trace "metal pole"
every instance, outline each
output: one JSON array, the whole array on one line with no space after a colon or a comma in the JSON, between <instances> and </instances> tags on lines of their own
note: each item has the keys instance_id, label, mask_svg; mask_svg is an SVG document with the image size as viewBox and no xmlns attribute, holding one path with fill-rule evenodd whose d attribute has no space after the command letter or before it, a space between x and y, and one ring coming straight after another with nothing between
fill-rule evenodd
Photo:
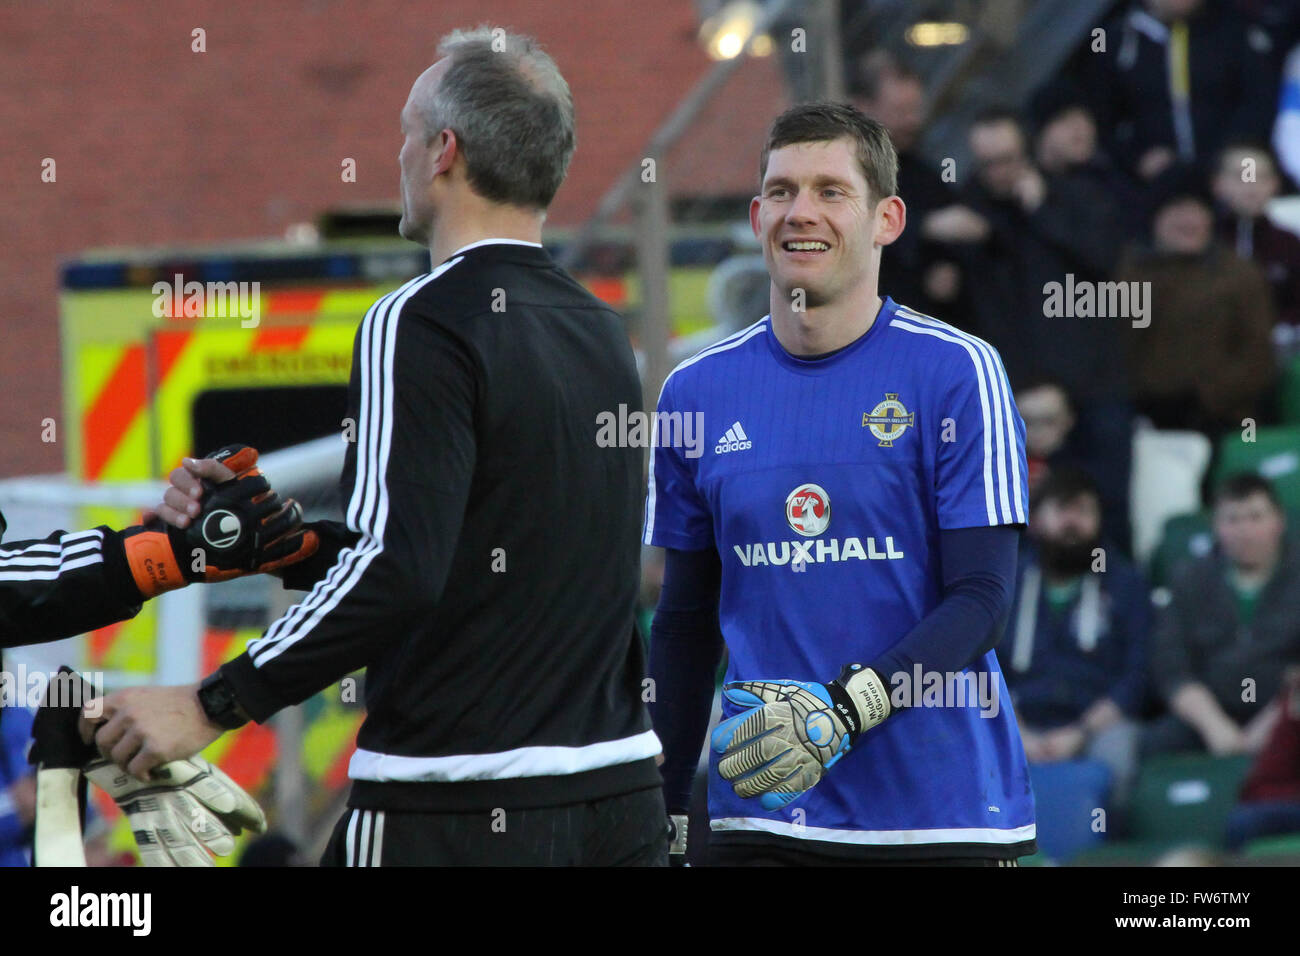
<instances>
[{"instance_id":1,"label":"metal pole","mask_svg":"<svg viewBox=\"0 0 1300 956\"><path fill-rule=\"evenodd\" d=\"M662 158L685 132L708 103L747 58L742 54L732 59L719 61L703 79L692 89L651 137L643 156ZM642 159L637 159L633 166L624 172L601 198L593 215L581 228L559 258L560 264L572 270L595 239L597 231L625 206L641 182ZM776 21L794 5L794 0L770 0L755 26L755 35L769 32Z\"/></svg>"},{"instance_id":2,"label":"metal pole","mask_svg":"<svg viewBox=\"0 0 1300 956\"><path fill-rule=\"evenodd\" d=\"M822 69L820 75L822 99L841 103L845 97L845 90L842 39L840 29L840 0L820 0L817 4L820 21L820 57Z\"/></svg>"},{"instance_id":3,"label":"metal pole","mask_svg":"<svg viewBox=\"0 0 1300 956\"><path fill-rule=\"evenodd\" d=\"M642 183L636 208L637 226L637 256L642 288L641 319L641 343L644 365L642 378L644 407L651 412L656 408L659 391L668 372L668 344L670 324L669 273L670 264L668 191L663 180L661 156L652 156L654 175Z\"/></svg>"}]
</instances>

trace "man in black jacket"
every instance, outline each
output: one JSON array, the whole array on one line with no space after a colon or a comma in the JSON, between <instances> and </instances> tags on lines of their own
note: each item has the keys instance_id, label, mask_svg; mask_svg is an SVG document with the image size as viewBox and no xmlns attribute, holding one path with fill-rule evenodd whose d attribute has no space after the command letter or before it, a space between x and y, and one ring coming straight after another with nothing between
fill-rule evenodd
<instances>
[{"instance_id":1,"label":"man in black jacket","mask_svg":"<svg viewBox=\"0 0 1300 956\"><path fill-rule=\"evenodd\" d=\"M341 476L346 523L322 528L322 557L285 581L312 591L260 638L197 687L131 689L106 698L97 745L133 774L203 748L224 728L259 722L365 666L367 714L349 770L354 788L322 862L335 865L472 864L666 864L665 811L655 757L661 751L642 700L643 652L635 626L642 453L633 440L599 441L600 422L640 405L640 385L621 319L556 265L540 244L541 224L574 149L572 100L556 65L529 39L487 29L446 37L439 61L417 80L400 118L406 137L401 153L402 236L429 246L434 269L374 303L357 334L349 402L359 430Z\"/></svg>"}]
</instances>

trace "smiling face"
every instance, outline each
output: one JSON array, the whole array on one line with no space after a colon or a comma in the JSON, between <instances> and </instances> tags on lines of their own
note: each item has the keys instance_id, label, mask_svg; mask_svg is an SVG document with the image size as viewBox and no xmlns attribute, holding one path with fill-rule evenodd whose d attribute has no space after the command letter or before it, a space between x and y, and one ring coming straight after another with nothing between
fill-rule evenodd
<instances>
[{"instance_id":1,"label":"smiling face","mask_svg":"<svg viewBox=\"0 0 1300 956\"><path fill-rule=\"evenodd\" d=\"M880 197L872 197L851 140L847 137L829 141L792 144L770 152L760 195L751 201L751 226L762 245L765 261L774 286L787 297L796 289L804 290L807 309L834 302L871 276L876 254L873 244L892 242L902 230L879 232L876 212Z\"/></svg>"}]
</instances>

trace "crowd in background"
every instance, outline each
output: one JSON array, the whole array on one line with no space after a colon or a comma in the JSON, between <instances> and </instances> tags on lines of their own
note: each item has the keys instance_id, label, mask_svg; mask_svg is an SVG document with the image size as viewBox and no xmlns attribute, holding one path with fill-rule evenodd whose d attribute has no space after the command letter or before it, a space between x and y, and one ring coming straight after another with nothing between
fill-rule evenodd
<instances>
[{"instance_id":1,"label":"crowd in background","mask_svg":"<svg viewBox=\"0 0 1300 956\"><path fill-rule=\"evenodd\" d=\"M1279 421L1278 382L1300 352L1300 236L1269 219L1271 201L1293 192L1300 169L1300 6L1263 0L1134 0L1103 22L1104 52L1090 33L1064 70L1034 94L1026 112L992 108L974 119L967 136L973 169L949 176L916 149L927 122L923 80L890 51L874 50L859 61L857 104L889 129L900 156L899 191L908 208L908 231L882 256L881 293L981 336L999 348L1026 425L1032 507L1012 615L998 651L1031 763L1090 758L1109 767L1113 804L1122 809L1143 759L1161 753L1257 754L1231 826L1233 844L1266 833L1300 831L1300 558L1284 502L1267 478L1243 472L1203 486L1214 546L1181 562L1164 587L1154 589L1131 554L1129 513L1135 427L1197 431L1216 449ZM1046 290L1110 282L1150 292L1119 315L1078 314L1051 307Z\"/></svg>"},{"instance_id":2,"label":"crowd in background","mask_svg":"<svg viewBox=\"0 0 1300 956\"><path fill-rule=\"evenodd\" d=\"M1064 69L1020 110L993 108L976 117L967 134L970 168L945 166L919 149L928 121L925 81L894 51L874 50L856 63L855 101L890 131L899 155L898 189L907 206L908 228L883 257L879 289L896 301L981 336L999 348L1026 426L1031 508L1013 608L998 652L1031 764L1092 759L1109 769L1113 804L1122 811L1144 759L1167 753L1248 754L1254 761L1230 829L1234 846L1260 834L1300 830L1300 556L1293 514L1266 477L1239 473L1204 488L1214 545L1201 555L1188 554L1157 588L1131 550L1130 505L1134 430L1141 425L1203 433L1214 448L1240 434L1246 419L1265 427L1280 420L1278 382L1300 355L1300 236L1270 219L1268 207L1300 182L1300 4L1292 0L1132 0L1103 22L1104 51L1089 34ZM16 719L0 724L0 864L22 862L36 797L23 756L28 729ZM1128 300L1125 315L1050 315L1045 287L1129 282L1150 290L1150 301ZM266 841L250 862L288 863L293 847ZM650 612L660 564L647 555L645 614Z\"/></svg>"}]
</instances>

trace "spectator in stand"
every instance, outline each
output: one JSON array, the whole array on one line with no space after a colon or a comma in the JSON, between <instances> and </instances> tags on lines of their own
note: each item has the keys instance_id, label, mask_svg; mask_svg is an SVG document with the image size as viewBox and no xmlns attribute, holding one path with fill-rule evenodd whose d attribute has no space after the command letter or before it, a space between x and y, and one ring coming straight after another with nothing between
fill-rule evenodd
<instances>
[{"instance_id":1,"label":"spectator in stand","mask_svg":"<svg viewBox=\"0 0 1300 956\"><path fill-rule=\"evenodd\" d=\"M1260 417L1276 371L1271 341L1274 318L1270 289L1258 267L1215 243L1210 199L1198 188L1185 182L1160 201L1153 218L1153 247L1129 253L1115 277L1122 282L1150 283L1149 290L1149 326L1132 329L1127 338L1135 406L1159 428L1199 430L1215 442L1225 430L1241 428L1243 417Z\"/></svg>"},{"instance_id":2,"label":"spectator in stand","mask_svg":"<svg viewBox=\"0 0 1300 956\"><path fill-rule=\"evenodd\" d=\"M1021 125L1014 114L996 110L978 117L969 132L976 181L967 186L963 205L933 215L968 220L979 228L950 238L961 255L964 274L972 277L970 299L973 318L970 329L999 348L1012 387L1047 377L1061 383L1075 402L1078 420L1077 457L1091 464L1106 490L1108 506L1117 487L1122 502L1130 479L1132 434L1121 329L1129 325L1129 318L1077 315L1072 307L1064 315L1048 314L1048 288L1085 284L1109 278L1124 237L1117 203L1104 187L1083 178L1046 175L1031 162ZM1121 510L1108 532L1126 548L1128 530Z\"/></svg>"},{"instance_id":3,"label":"spectator in stand","mask_svg":"<svg viewBox=\"0 0 1300 956\"><path fill-rule=\"evenodd\" d=\"M1268 836L1300 832L1300 668L1292 668L1284 675L1283 686L1271 707L1276 709L1277 717L1270 735L1243 784L1239 802L1228 819L1226 841L1229 849L1237 850L1251 840Z\"/></svg>"},{"instance_id":4,"label":"spectator in stand","mask_svg":"<svg viewBox=\"0 0 1300 956\"><path fill-rule=\"evenodd\" d=\"M5 719L0 722L0 867L29 867L36 807L36 782L33 768L27 764L27 751L30 741L34 713L23 706L5 707Z\"/></svg>"},{"instance_id":5,"label":"spectator in stand","mask_svg":"<svg viewBox=\"0 0 1300 956\"><path fill-rule=\"evenodd\" d=\"M997 651L1018 718L1027 757L1032 763L1087 758L1101 761L1111 769L1115 805L1124 805L1137 767L1138 718L1145 688L1145 645L1152 620L1148 588L1136 569L1113 548L1104 547L1099 492L1092 480L1078 469L1057 468L1045 479L1031 508L1027 542L1021 554L1016 595L1008 635Z\"/></svg>"},{"instance_id":6,"label":"spectator in stand","mask_svg":"<svg viewBox=\"0 0 1300 956\"><path fill-rule=\"evenodd\" d=\"M1034 139L1034 157L1044 174L1065 179L1078 178L1111 194L1121 215L1124 239L1134 239L1145 230L1147 193L1100 148L1097 124L1086 97L1071 79L1061 78L1040 90L1034 97L1030 107L1031 117L1036 133Z\"/></svg>"},{"instance_id":7,"label":"spectator in stand","mask_svg":"<svg viewBox=\"0 0 1300 956\"><path fill-rule=\"evenodd\" d=\"M1266 137L1276 111L1276 70L1269 43L1223 2L1212 0L1136 0L1104 23L1105 50L1094 50L1096 38L1087 38L1077 57L1082 86L1088 93L1109 151L1141 179L1150 183L1177 163L1194 164L1206 171L1226 142L1243 138L1257 140Z\"/></svg>"},{"instance_id":8,"label":"spectator in stand","mask_svg":"<svg viewBox=\"0 0 1300 956\"><path fill-rule=\"evenodd\" d=\"M1300 5L1294 0L1231 0L1233 9L1247 21L1247 34L1253 49L1268 50L1273 67L1270 78L1275 82L1281 75L1283 62L1288 52L1300 38Z\"/></svg>"},{"instance_id":9,"label":"spectator in stand","mask_svg":"<svg viewBox=\"0 0 1300 956\"><path fill-rule=\"evenodd\" d=\"M0 723L0 867L26 867L30 864L37 800L36 771L28 764L27 757L30 746L34 711L20 706L8 706ZM109 848L110 826L96 810L94 800L88 800L85 809L84 848L87 867L137 865L134 851L114 851Z\"/></svg>"},{"instance_id":10,"label":"spectator in stand","mask_svg":"<svg viewBox=\"0 0 1300 956\"><path fill-rule=\"evenodd\" d=\"M1099 461L1090 460L1083 445L1080 432L1076 427L1077 414L1068 392L1060 382L1049 378L1030 380L1015 391L1015 399L1026 429L1027 481L1031 502L1035 500L1042 482L1058 467L1074 467L1086 472L1098 485L1102 508L1102 519L1109 538L1127 554L1129 550L1129 486L1127 480L1114 480L1119 476L1107 472L1105 458Z\"/></svg>"},{"instance_id":11,"label":"spectator in stand","mask_svg":"<svg viewBox=\"0 0 1300 956\"><path fill-rule=\"evenodd\" d=\"M1300 554L1286 536L1286 515L1271 483L1257 474L1243 473L1227 478L1216 493L1213 516L1216 550L1184 567L1172 583L1167 606L1159 614L1152 647L1152 677L1170 712L1144 727L1142 746L1143 754L1204 750L1216 755L1259 752L1269 735L1280 708L1268 706L1277 696L1285 668L1300 662Z\"/></svg>"},{"instance_id":12,"label":"spectator in stand","mask_svg":"<svg viewBox=\"0 0 1300 956\"><path fill-rule=\"evenodd\" d=\"M942 246L927 234L927 223L934 211L954 205L956 197L949 185L943 181L941 164L926 161L917 150L926 119L925 89L920 77L887 52L877 50L864 57L859 66L859 94L856 104L864 113L885 126L898 154L897 190L907 209L907 228L882 256L879 288L897 302L921 312L961 325L958 301L962 283L959 268Z\"/></svg>"},{"instance_id":13,"label":"spectator in stand","mask_svg":"<svg viewBox=\"0 0 1300 956\"><path fill-rule=\"evenodd\" d=\"M1282 185L1274 153L1262 144L1231 144L1222 152L1213 181L1213 190L1218 206L1218 238L1241 258L1253 261L1261 268L1271 289L1275 313L1274 341L1281 355L1291 354L1300 333L1300 236L1273 224L1266 214L1267 205L1280 193Z\"/></svg>"},{"instance_id":14,"label":"spectator in stand","mask_svg":"<svg viewBox=\"0 0 1300 956\"><path fill-rule=\"evenodd\" d=\"M1014 392L1016 406L1025 425L1025 441L1027 460L1027 483L1031 501L1036 500L1039 488L1054 466L1058 465L1065 452L1070 434L1075 424L1075 412L1067 391L1060 383L1049 379L1029 381Z\"/></svg>"}]
</instances>

